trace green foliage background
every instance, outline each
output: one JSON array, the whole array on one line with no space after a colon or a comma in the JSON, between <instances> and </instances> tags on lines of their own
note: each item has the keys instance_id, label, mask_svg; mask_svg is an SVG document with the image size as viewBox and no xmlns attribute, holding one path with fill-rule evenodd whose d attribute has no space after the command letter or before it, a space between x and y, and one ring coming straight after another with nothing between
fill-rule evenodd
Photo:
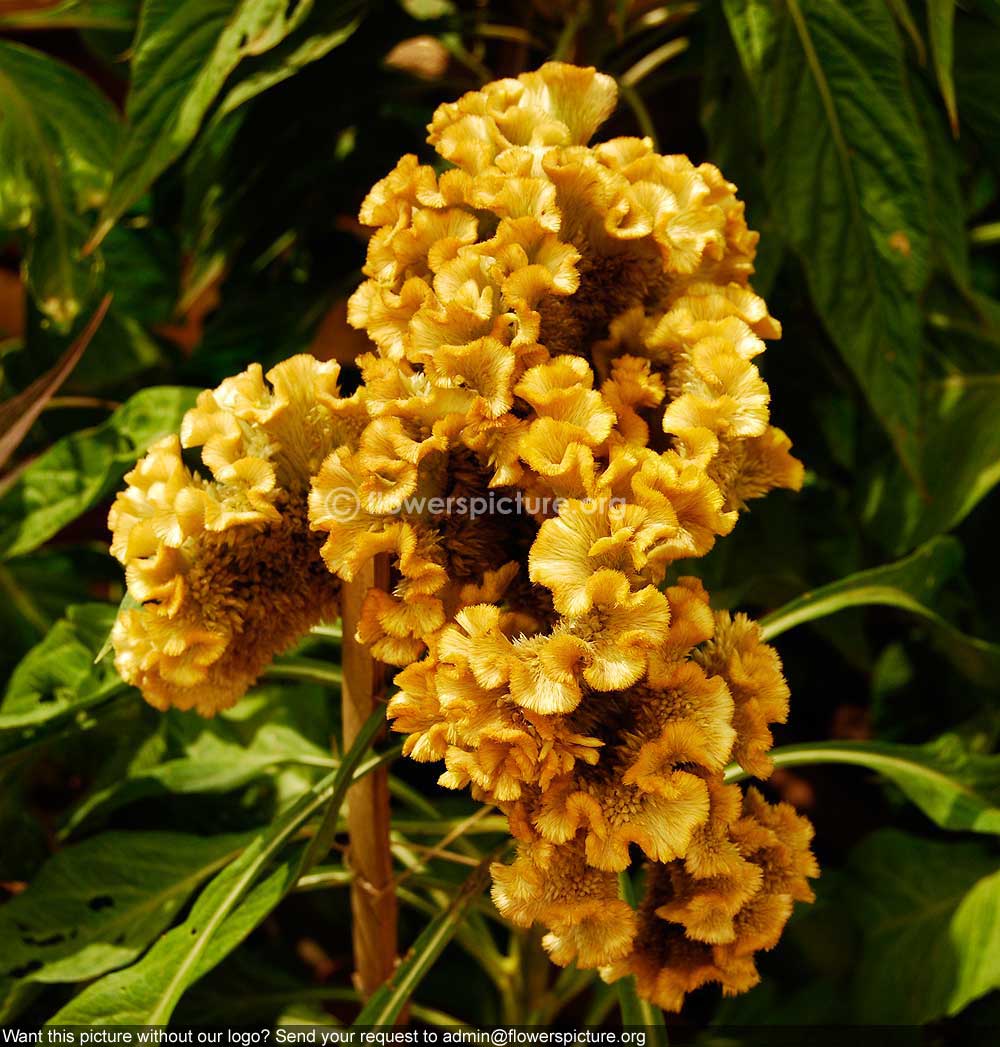
<instances>
[{"instance_id":1,"label":"green foliage background","mask_svg":"<svg viewBox=\"0 0 1000 1047\"><path fill-rule=\"evenodd\" d=\"M480 2L431 0L63 0L0 3L0 465L0 664L7 680L0 715L0 1013L2 1021L352 1021L359 1011L350 982L350 925L337 815L348 782L396 749L337 748L338 632L326 628L272 668L248 700L214 721L150 710L99 655L123 591L120 570L106 553L105 508L122 475L153 438L176 428L194 393L257 360L266 366L306 348L350 361L358 344L342 323L343 300L357 282L365 241L353 218L367 188L409 150L427 157L423 129L436 103L557 55L616 75L623 100L606 133L653 135L661 150L713 161L738 185L762 240L755 284L785 328L763 361L775 417L808 467L802 494L772 493L709 558L681 568L703 574L716 602L758 614L783 656L794 696L771 787L814 819L823 871L817 904L797 912L780 946L763 960L763 985L734 1001L699 991L673 1026L890 1023L1000 1025L1000 755L1000 618L997 522L1000 440L1000 11L998 0L631 0ZM502 819L434 786L433 772L396 761L391 768L403 942L415 943L395 989L377 993L360 1017L391 1022L412 993L414 1021L653 1021L655 1016L586 973L549 968L534 936L503 927L483 893L483 860L504 842Z\"/></svg>"}]
</instances>

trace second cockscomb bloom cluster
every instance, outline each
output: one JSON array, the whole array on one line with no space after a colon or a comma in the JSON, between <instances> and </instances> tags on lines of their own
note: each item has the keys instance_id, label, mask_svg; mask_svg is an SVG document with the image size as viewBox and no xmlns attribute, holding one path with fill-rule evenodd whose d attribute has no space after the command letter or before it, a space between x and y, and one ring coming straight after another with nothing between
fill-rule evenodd
<instances>
[{"instance_id":1,"label":"second cockscomb bloom cluster","mask_svg":"<svg viewBox=\"0 0 1000 1047\"><path fill-rule=\"evenodd\" d=\"M338 580L351 581L371 557L388 555L392 581L366 595L358 634L380 660L401 667L388 711L412 759L444 762L443 786L470 789L505 812L518 845L514 864L494 866L494 901L512 922L547 926L546 946L555 963L600 969L608 980L634 973L641 993L664 1008L679 1009L685 993L711 980L736 993L757 982L754 953L777 942L795 899L809 899L811 826L790 808L723 780L732 759L753 777L769 775L770 725L787 718L788 692L777 655L745 616L712 611L701 583L671 571L675 562L701 556L733 528L745 503L775 487L799 488L803 474L784 433L769 424L769 392L753 360L781 329L749 285L756 242L732 186L713 166L655 153L648 138L587 143L616 105L615 81L592 70L554 63L519 78L496 82L436 111L428 140L452 167L440 174L408 155L367 196L360 219L376 229L348 318L371 337L377 351L358 359L362 383L351 397L340 396L336 366L297 356L264 375L255 367L204 395L177 437L165 439L137 466L111 512L114 546L138 606L122 612L113 635L119 670L155 703L212 712L235 702L273 655L336 609ZM641 858L646 889L638 912L618 898L618 874ZM191 469L180 445L201 448L203 468ZM469 513L472 504L514 506L514 512Z\"/></svg>"}]
</instances>

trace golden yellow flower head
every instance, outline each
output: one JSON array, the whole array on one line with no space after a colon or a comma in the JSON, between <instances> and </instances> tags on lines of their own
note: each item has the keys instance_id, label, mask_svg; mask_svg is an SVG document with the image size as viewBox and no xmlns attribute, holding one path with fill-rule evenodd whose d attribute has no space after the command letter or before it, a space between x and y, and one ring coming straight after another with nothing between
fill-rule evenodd
<instances>
[{"instance_id":1,"label":"golden yellow flower head","mask_svg":"<svg viewBox=\"0 0 1000 1047\"><path fill-rule=\"evenodd\" d=\"M359 398L342 399L337 388L339 365L297 355L264 374L257 364L202 395L185 417L180 434L159 440L126 478L128 488L119 494L109 515L113 554L125 565L128 591L136 606L121 610L111 634L119 673L157 707L192 708L208 716L236 702L276 654L291 645L316 622L337 617L337 581L327 571L319 554L320 538L309 531L306 503L310 479L332 447L355 440L365 412ZM200 448L201 467L192 469L181 455L184 448Z\"/></svg>"},{"instance_id":2,"label":"golden yellow flower head","mask_svg":"<svg viewBox=\"0 0 1000 1047\"><path fill-rule=\"evenodd\" d=\"M492 896L499 911L515 924L527 927L538 921L550 929L542 941L553 960L563 967L574 961L581 970L602 967L629 954L636 931L636 913L618 897L618 878L612 873L599 871L589 864L579 846L556 847L543 841L518 844L518 857L511 866L494 863Z\"/></svg>"},{"instance_id":3,"label":"golden yellow flower head","mask_svg":"<svg viewBox=\"0 0 1000 1047\"><path fill-rule=\"evenodd\" d=\"M537 71L487 85L436 111L428 140L450 166L440 174L408 155L366 196L360 220L375 229L348 319L370 336L376 350L358 358L362 388L348 400L338 396L336 366L297 356L263 376L256 367L202 395L180 434L156 445L134 471L111 513L114 545L139 608L123 611L113 634L120 671L154 703L212 712L235 702L271 658L317 620L335 613L338 580L353 581L374 556L389 559L390 582L365 594L357 634L379 660L401 667L387 712L411 759L444 762L439 783L497 805L507 816L519 849L512 865L494 865L494 899L501 912L519 926L541 921L553 962L601 969L607 979L634 973L642 994L670 1009L706 980L738 992L756 981L753 952L772 945L815 870L805 819L724 782L724 766L734 758L751 775L769 774L770 725L787 718L788 694L778 657L746 616L713 612L701 582L667 575L678 561L703 556L733 528L748 499L803 482L787 436L769 424L769 392L754 361L781 329L749 285L756 243L733 187L713 166L655 153L648 138L588 143L617 105L615 81L595 71L551 62ZM616 879L639 853L648 865L646 896L637 914L618 898ZM201 448L202 470L190 471L180 445Z\"/></svg>"},{"instance_id":4,"label":"golden yellow flower head","mask_svg":"<svg viewBox=\"0 0 1000 1047\"><path fill-rule=\"evenodd\" d=\"M775 486L799 486L802 472L787 451L787 440L768 426L769 392L752 360L781 329L748 285L758 236L746 228L743 205L715 167L655 153L648 139L618 138L591 146L590 139L617 105L614 79L591 70L554 62L514 79L500 80L437 109L428 141L453 166L440 175L410 155L372 189L361 210L361 221L374 227L363 283L350 302L349 321L368 332L383 358L417 370L426 382L419 396L454 417L455 438L483 454L497 484L518 482L578 498L620 443L674 450L707 470L728 509Z\"/></svg>"},{"instance_id":5,"label":"golden yellow flower head","mask_svg":"<svg viewBox=\"0 0 1000 1047\"><path fill-rule=\"evenodd\" d=\"M601 975L610 981L632 973L641 995L667 1010L680 1011L686 993L712 981L720 984L727 995L746 991L759 981L753 954L775 946L796 901L812 901L813 895L807 879L818 875L818 866L810 850L813 828L787 804L769 805L755 788L749 788L741 803L738 787L719 786L713 799L714 848L719 854L714 867L692 872L689 861L650 865L647 870L646 893L638 914L638 926L630 954L604 967ZM724 854L719 844L724 840L729 850Z\"/></svg>"}]
</instances>

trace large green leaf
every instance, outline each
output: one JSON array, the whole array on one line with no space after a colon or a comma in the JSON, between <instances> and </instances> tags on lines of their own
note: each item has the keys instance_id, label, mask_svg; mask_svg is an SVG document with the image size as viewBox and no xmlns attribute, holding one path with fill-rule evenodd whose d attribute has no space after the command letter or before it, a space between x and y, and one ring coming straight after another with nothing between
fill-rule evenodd
<instances>
[{"instance_id":1,"label":"large green leaf","mask_svg":"<svg viewBox=\"0 0 1000 1047\"><path fill-rule=\"evenodd\" d=\"M905 476L895 475L879 482L874 490L869 510L878 531L894 549L903 551L932 536L957 526L1000 481L1000 426L995 422L1000 413L1000 374L956 375L928 385L925 399L922 465L926 494L922 496L907 485Z\"/></svg>"},{"instance_id":2,"label":"large green leaf","mask_svg":"<svg viewBox=\"0 0 1000 1047\"><path fill-rule=\"evenodd\" d=\"M928 275L929 167L924 139L908 90L900 41L884 0L789 0L779 5L767 0L724 0L731 31L758 102L768 196L781 231L800 256L822 322L851 368L910 471L917 472L918 379L922 327L918 298Z\"/></svg>"},{"instance_id":3,"label":"large green leaf","mask_svg":"<svg viewBox=\"0 0 1000 1047\"><path fill-rule=\"evenodd\" d=\"M804 766L816 764L845 764L863 767L878 773L899 787L905 795L938 825L945 829L1000 834L1000 755L985 755L971 751L958 736L948 734L928 744L916 746L876 742L823 741L778 747L770 753L776 766ZM726 781L738 781L748 777L735 763L726 769Z\"/></svg>"},{"instance_id":4,"label":"large green leaf","mask_svg":"<svg viewBox=\"0 0 1000 1047\"><path fill-rule=\"evenodd\" d=\"M970 1002L1000 986L1000 875L995 854L972 842L942 842L919 839L894 830L883 830L866 839L853 853L849 865L850 909L864 940L852 985L857 1021L915 1026L960 1011Z\"/></svg>"},{"instance_id":5,"label":"large green leaf","mask_svg":"<svg viewBox=\"0 0 1000 1047\"><path fill-rule=\"evenodd\" d=\"M52 1019L53 1024L166 1024L185 988L237 946L277 904L306 869L301 854L281 860L281 854L301 828L311 818L324 809L338 811L358 765L384 722L384 713L379 708L362 729L337 769L300 797L272 827L261 834L201 892L186 919L163 936L137 964L104 977L86 988Z\"/></svg>"},{"instance_id":6,"label":"large green leaf","mask_svg":"<svg viewBox=\"0 0 1000 1047\"><path fill-rule=\"evenodd\" d=\"M68 329L92 292L99 265L97 257L81 260L80 251L86 236L85 210L99 208L107 195L119 127L113 106L85 77L48 56L18 44L0 40L0 218L0 229L28 231L24 267L27 283L40 308L59 328Z\"/></svg>"},{"instance_id":7,"label":"large green leaf","mask_svg":"<svg viewBox=\"0 0 1000 1047\"><path fill-rule=\"evenodd\" d=\"M268 53L300 25L314 6L311 0L293 3L286 0L145 0L134 47L130 88L126 104L127 126L110 191L91 242L100 242L119 217L190 144L230 75L244 58Z\"/></svg>"},{"instance_id":8,"label":"large green leaf","mask_svg":"<svg viewBox=\"0 0 1000 1047\"><path fill-rule=\"evenodd\" d=\"M932 606L943 583L956 574L962 562L962 549L957 540L949 537L939 537L928 542L909 556L895 563L857 573L804 594L761 619L760 624L766 639L771 640L797 625L816 620L852 607L875 605L897 607L917 615L930 623L939 649L968 677L983 687L1000 689L1000 646L965 634L934 611Z\"/></svg>"},{"instance_id":9,"label":"large green leaf","mask_svg":"<svg viewBox=\"0 0 1000 1047\"><path fill-rule=\"evenodd\" d=\"M166 386L142 389L99 426L70 435L60 440L26 467L0 497L0 559L6 559L35 549L110 492L136 460L155 439L179 428L184 412L193 405L196 391L187 388Z\"/></svg>"},{"instance_id":10,"label":"large green leaf","mask_svg":"<svg viewBox=\"0 0 1000 1047\"><path fill-rule=\"evenodd\" d=\"M3 953L3 969L0 976L44 982L72 982L92 978L132 961L172 920L199 884L238 855L247 842L247 837L230 835L206 837L164 832L109 832L57 853L43 867L27 890L0 908L0 941Z\"/></svg>"}]
</instances>

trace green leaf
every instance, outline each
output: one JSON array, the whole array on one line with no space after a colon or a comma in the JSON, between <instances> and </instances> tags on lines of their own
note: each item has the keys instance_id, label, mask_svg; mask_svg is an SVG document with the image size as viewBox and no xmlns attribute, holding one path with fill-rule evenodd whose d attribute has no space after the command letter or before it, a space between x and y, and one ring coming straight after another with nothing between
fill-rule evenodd
<instances>
[{"instance_id":1,"label":"green leaf","mask_svg":"<svg viewBox=\"0 0 1000 1047\"><path fill-rule=\"evenodd\" d=\"M69 725L82 726L86 713L129 691L110 663L94 665L94 657L114 619L114 607L102 604L87 604L68 607L65 618L56 623L43 640L29 651L13 672L0 707L0 757L8 756L34 745Z\"/></svg>"},{"instance_id":2,"label":"green leaf","mask_svg":"<svg viewBox=\"0 0 1000 1047\"><path fill-rule=\"evenodd\" d=\"M23 263L27 285L44 314L61 329L68 329L92 292L99 269L99 258L82 261L79 255L86 235L85 210L99 207L107 195L119 127L113 106L88 79L44 54L18 44L0 41L0 203L0 229L28 231L28 240Z\"/></svg>"},{"instance_id":3,"label":"green leaf","mask_svg":"<svg viewBox=\"0 0 1000 1047\"><path fill-rule=\"evenodd\" d=\"M907 0L886 0L893 15L911 41L918 60L922 66L926 61L926 48L922 37L913 17Z\"/></svg>"},{"instance_id":4,"label":"green leaf","mask_svg":"<svg viewBox=\"0 0 1000 1047\"><path fill-rule=\"evenodd\" d=\"M970 679L985 688L1000 689L1000 646L965 634L934 611L931 607L942 584L957 573L962 561L962 549L958 541L949 537L939 537L928 542L907 557L895 563L859 572L804 594L761 619L759 623L768 642L797 625L823 618L849 608L874 605L895 607L915 614L930 623L938 649Z\"/></svg>"},{"instance_id":5,"label":"green leaf","mask_svg":"<svg viewBox=\"0 0 1000 1047\"><path fill-rule=\"evenodd\" d=\"M0 565L0 632L4 637L4 646L0 654L0 674L7 679L21 658L44 637L71 604L84 603L92 598L94 587L120 583L121 568L101 547L68 545L58 550L41 550Z\"/></svg>"},{"instance_id":6,"label":"green leaf","mask_svg":"<svg viewBox=\"0 0 1000 1047\"><path fill-rule=\"evenodd\" d=\"M279 861L281 853L310 818L325 809L339 810L357 767L384 722L384 712L379 708L364 726L335 772L325 777L290 807L271 828L257 836L240 857L217 875L199 895L185 921L162 936L137 964L94 981L50 1020L54 1024L166 1024L184 990L240 943L294 885L305 869L301 855Z\"/></svg>"},{"instance_id":7,"label":"green leaf","mask_svg":"<svg viewBox=\"0 0 1000 1047\"><path fill-rule=\"evenodd\" d=\"M878 478L871 493L867 515L888 546L900 552L958 525L1000 481L1000 427L995 423L1000 409L1000 374L956 375L927 385L922 442L922 467L926 490L924 497L907 484L905 476L897 473Z\"/></svg>"},{"instance_id":8,"label":"green leaf","mask_svg":"<svg viewBox=\"0 0 1000 1047\"><path fill-rule=\"evenodd\" d=\"M925 418L925 465L927 469L927 486L932 506L923 514L915 539L955 527L1000 480L1000 428L995 424L1000 410L1000 374L969 376L955 375L932 388L938 396Z\"/></svg>"},{"instance_id":9,"label":"green leaf","mask_svg":"<svg viewBox=\"0 0 1000 1047\"><path fill-rule=\"evenodd\" d=\"M853 981L857 1021L903 1025L919 1025L960 1011L970 1002L1000 986L1000 876L995 855L976 843L927 841L894 830L882 830L867 838L852 854L848 869L851 884L850 909L864 939Z\"/></svg>"},{"instance_id":10,"label":"green leaf","mask_svg":"<svg viewBox=\"0 0 1000 1047\"><path fill-rule=\"evenodd\" d=\"M927 9L928 28L934 67L940 90L947 111L953 134L958 135L958 117L953 76L954 48L954 26L956 10L955 0L928 0Z\"/></svg>"},{"instance_id":11,"label":"green leaf","mask_svg":"<svg viewBox=\"0 0 1000 1047\"><path fill-rule=\"evenodd\" d=\"M771 751L775 766L801 766L817 764L849 764L875 771L892 782L935 823L945 829L1000 834L1000 755L985 755L970 751L957 735L947 734L930 743L916 746L887 743L830 741L784 746ZM737 765L730 765L726 771L726 781L740 781L748 776Z\"/></svg>"},{"instance_id":12,"label":"green leaf","mask_svg":"<svg viewBox=\"0 0 1000 1047\"><path fill-rule=\"evenodd\" d=\"M322 58L351 37L360 23L366 0L327 0L313 10L295 32L289 34L281 43L259 59L251 59L246 64L245 75L230 88L221 102L213 119L220 119L260 93L293 76L307 65Z\"/></svg>"},{"instance_id":13,"label":"green leaf","mask_svg":"<svg viewBox=\"0 0 1000 1047\"><path fill-rule=\"evenodd\" d=\"M23 4L7 3L0 15L0 28L23 30L34 29L87 29L131 31L135 26L141 0L66 0L41 7L36 0L24 0Z\"/></svg>"},{"instance_id":14,"label":"green leaf","mask_svg":"<svg viewBox=\"0 0 1000 1047\"><path fill-rule=\"evenodd\" d=\"M0 908L0 939L4 944L2 977L43 982L71 982L92 978L131 962L171 921L200 883L239 854L248 838L231 835L206 837L164 832L109 832L57 853L42 868L27 890Z\"/></svg>"},{"instance_id":15,"label":"green leaf","mask_svg":"<svg viewBox=\"0 0 1000 1047\"><path fill-rule=\"evenodd\" d=\"M179 428L184 412L194 404L196 390L165 386L142 389L99 426L64 437L27 466L0 497L0 560L32 551L113 490L124 474L154 440Z\"/></svg>"},{"instance_id":16,"label":"green leaf","mask_svg":"<svg viewBox=\"0 0 1000 1047\"><path fill-rule=\"evenodd\" d=\"M930 228L933 253L940 268L949 274L957 286L967 293L971 288L971 277L969 253L969 239L966 227L966 207L960 179L961 155L958 144L949 133L947 123L934 96L930 85L921 80L913 83L913 93L929 148L929 153L934 159L931 169L931 189Z\"/></svg>"},{"instance_id":17,"label":"green leaf","mask_svg":"<svg viewBox=\"0 0 1000 1047\"><path fill-rule=\"evenodd\" d=\"M126 130L112 185L90 244L99 243L119 218L192 141L231 73L243 59L271 51L299 26L313 7L312 0L291 3L287 0L145 0L134 46L130 89L126 104Z\"/></svg>"},{"instance_id":18,"label":"green leaf","mask_svg":"<svg viewBox=\"0 0 1000 1047\"><path fill-rule=\"evenodd\" d=\"M392 1025L444 949L458 931L468 911L482 893L488 881L491 856L483 860L470 874L454 897L450 905L431 921L418 937L389 980L373 993L355 1020L357 1026Z\"/></svg>"},{"instance_id":19,"label":"green leaf","mask_svg":"<svg viewBox=\"0 0 1000 1047\"><path fill-rule=\"evenodd\" d=\"M120 807L148 797L166 794L182 795L225 792L246 785L279 767L291 765L329 770L335 763L329 752L319 747L302 734L284 713L289 710L289 688L260 689L242 699L237 707L209 721L182 714L168 714L171 747L181 745L183 753L153 766L139 769L127 778L91 794L73 813L66 826L66 832L76 832L85 821L103 816ZM306 698L314 703L320 700L320 693L311 689ZM243 732L237 729L248 720L252 722L249 731Z\"/></svg>"},{"instance_id":20,"label":"green leaf","mask_svg":"<svg viewBox=\"0 0 1000 1047\"><path fill-rule=\"evenodd\" d=\"M725 0L724 6L736 45L758 102L768 198L784 237L799 254L816 307L826 328L857 379L911 474L917 473L918 385L921 325L918 297L927 279L929 166L924 138L908 91L900 41L884 0L790 0L778 6L767 0Z\"/></svg>"}]
</instances>

